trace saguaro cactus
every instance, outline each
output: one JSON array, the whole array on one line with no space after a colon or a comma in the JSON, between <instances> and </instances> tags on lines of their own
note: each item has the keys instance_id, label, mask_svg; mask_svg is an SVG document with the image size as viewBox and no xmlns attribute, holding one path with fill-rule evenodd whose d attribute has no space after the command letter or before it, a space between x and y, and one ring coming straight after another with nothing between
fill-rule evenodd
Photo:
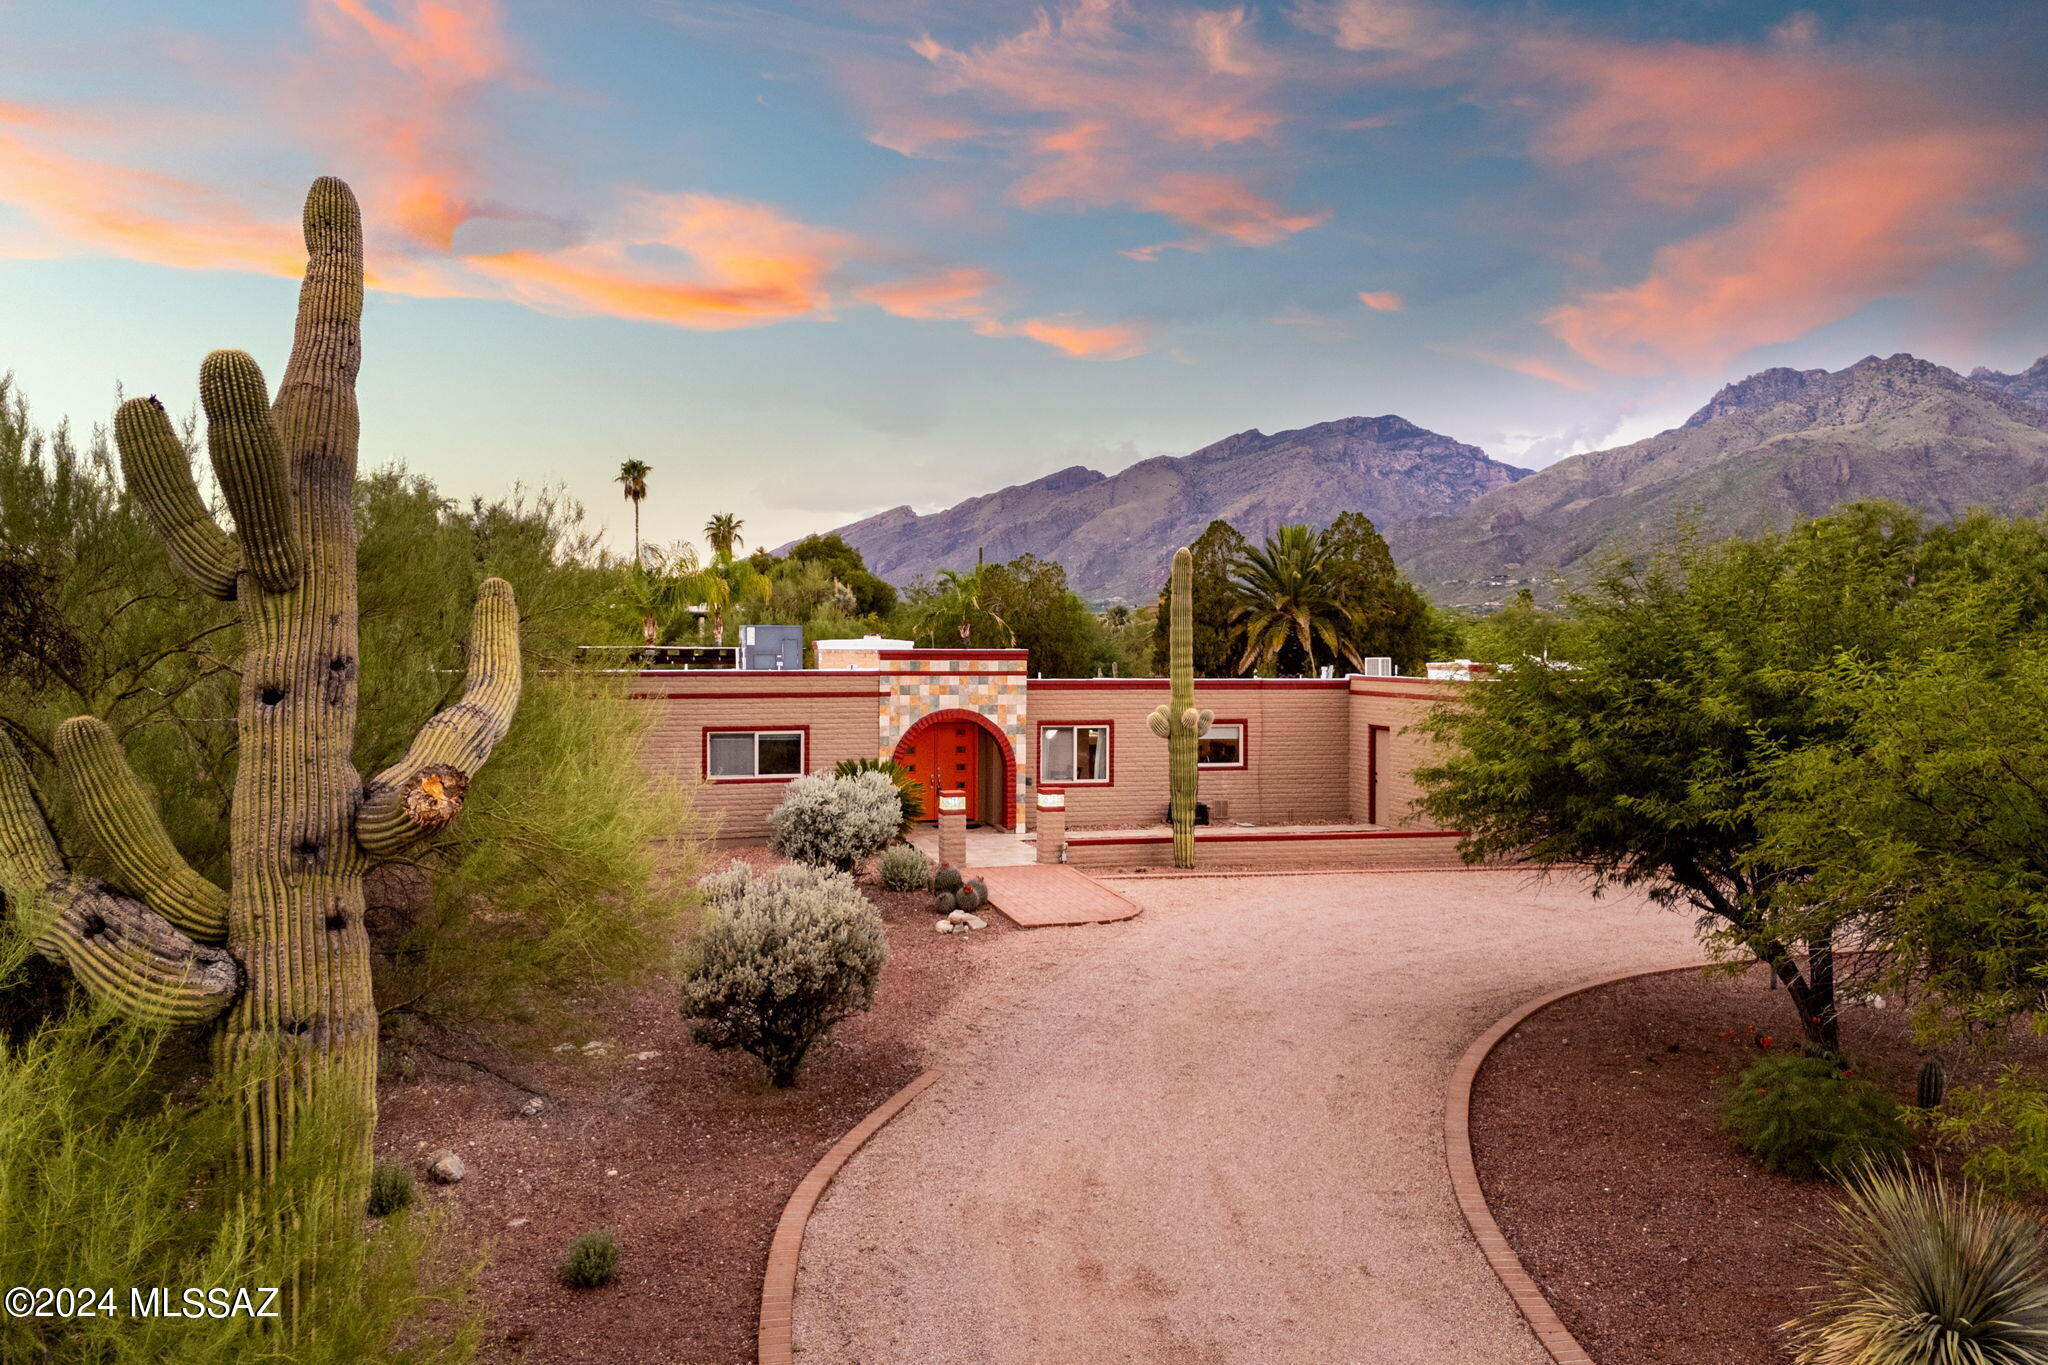
<instances>
[{"instance_id":1,"label":"saguaro cactus","mask_svg":"<svg viewBox=\"0 0 2048 1365\"><path fill-rule=\"evenodd\" d=\"M177 565L203 592L238 603L245 643L238 710L239 750L230 828L232 888L223 891L180 857L113 733L96 718L76 717L59 727L54 750L87 834L114 870L118 887L69 873L17 752L0 736L0 878L39 908L35 945L69 966L86 988L139 1018L192 1024L218 1020L214 1062L233 1079L248 1167L259 1179L272 1176L298 1116L316 1100L355 1117L331 1167L342 1190L358 1198L369 1178L377 1039L362 881L370 861L402 854L455 817L470 779L509 724L521 691L517 615L509 585L489 578L478 593L464 696L425 725L403 759L366 783L352 765L358 682L357 532L353 521L363 269L360 211L347 185L324 177L310 188L303 219L309 256L289 362L274 405L255 361L240 351L213 352L199 371L210 457L236 532L226 533L200 502L186 454L162 406L153 397L125 402L114 423L123 470Z\"/></svg>"},{"instance_id":2,"label":"saguaro cactus","mask_svg":"<svg viewBox=\"0 0 2048 1365\"><path fill-rule=\"evenodd\" d=\"M1194 825L1198 792L1198 742L1213 723L1213 712L1194 706L1193 684L1192 551L1184 546L1174 553L1172 568L1169 645L1171 690L1169 702L1153 710L1147 720L1153 732L1167 741L1169 758L1169 812L1174 834L1175 865L1185 869L1194 867Z\"/></svg>"}]
</instances>

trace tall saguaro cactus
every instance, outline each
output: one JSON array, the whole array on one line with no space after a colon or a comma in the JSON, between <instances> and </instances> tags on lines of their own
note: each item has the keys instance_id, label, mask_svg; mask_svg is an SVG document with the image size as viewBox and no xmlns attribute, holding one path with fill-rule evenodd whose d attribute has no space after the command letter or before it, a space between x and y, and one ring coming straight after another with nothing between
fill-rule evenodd
<instances>
[{"instance_id":1,"label":"tall saguaro cactus","mask_svg":"<svg viewBox=\"0 0 2048 1365\"><path fill-rule=\"evenodd\" d=\"M1175 552L1172 564L1169 647L1171 692L1169 701L1154 710L1147 719L1151 730L1169 744L1169 812L1174 834L1175 867L1194 867L1194 825L1198 792L1198 742L1213 723L1213 712L1195 707L1193 689L1193 560L1191 550L1184 546Z\"/></svg>"},{"instance_id":2,"label":"tall saguaro cactus","mask_svg":"<svg viewBox=\"0 0 2048 1365\"><path fill-rule=\"evenodd\" d=\"M315 1103L344 1106L354 1120L332 1167L342 1189L358 1192L368 1177L378 1030L364 917L363 875L372 861L401 855L455 818L470 779L510 723L521 687L516 606L505 581L486 579L477 598L464 696L425 725L402 760L366 782L352 764L359 678L357 544L352 505L356 471L363 256L359 207L345 183L324 177L309 190L304 217L308 262L289 362L273 404L255 360L240 351L215 351L199 370L211 462L236 530L227 533L201 503L183 445L155 398L125 402L114 423L123 471L178 567L201 591L238 604L245 642L237 720L239 749L230 828L232 887L223 891L183 861L111 730L91 716L64 722L53 749L87 835L114 871L116 886L70 873L15 749L0 736L0 880L32 894L37 949L69 966L85 988L139 1019L216 1024L215 1066L233 1079L248 1167L258 1179L272 1176L299 1116Z\"/></svg>"}]
</instances>

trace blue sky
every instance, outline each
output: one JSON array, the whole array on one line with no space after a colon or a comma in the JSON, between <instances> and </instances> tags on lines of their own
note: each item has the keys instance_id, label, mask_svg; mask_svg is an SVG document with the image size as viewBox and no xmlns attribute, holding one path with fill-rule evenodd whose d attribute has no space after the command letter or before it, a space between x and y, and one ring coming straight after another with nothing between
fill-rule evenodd
<instances>
[{"instance_id":1,"label":"blue sky","mask_svg":"<svg viewBox=\"0 0 2048 1365\"><path fill-rule=\"evenodd\" d=\"M1770 364L1842 366L1872 351L2015 369L2048 351L2040 246L2048 220L2048 20L2040 6L1621 4L1473 6L1358 0L1252 5L865 0L604 5L438 0L43 5L0 2L0 358L45 419L103 420L118 384L189 407L198 358L216 345L244 346L275 370L289 332L297 197L313 174L342 174L364 198L373 252L363 385L365 465L401 460L457 496L562 482L620 537L630 521L609 480L627 457L652 464L648 539L690 537L717 510L743 516L749 544L771 544L906 501L924 510L1077 462L1109 469L1235 433L1390 411L1524 465L1630 439L1678 421L1722 382Z\"/></svg>"}]
</instances>

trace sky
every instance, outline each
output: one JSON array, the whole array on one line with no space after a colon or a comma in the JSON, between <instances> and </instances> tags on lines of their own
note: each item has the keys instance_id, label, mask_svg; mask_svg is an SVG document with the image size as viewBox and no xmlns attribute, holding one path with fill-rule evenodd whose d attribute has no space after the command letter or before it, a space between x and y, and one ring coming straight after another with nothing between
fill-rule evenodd
<instances>
[{"instance_id":1,"label":"sky","mask_svg":"<svg viewBox=\"0 0 2048 1365\"><path fill-rule=\"evenodd\" d=\"M1530 468L1673 426L1723 383L1769 365L1839 368L1873 352L2016 370L2048 351L2048 7L2032 3L1775 5L1719 0L1462 5L1421 0L1298 0L1242 5L1010 0L271 0L0 1L0 357L42 424L105 422L122 388L189 410L204 352L234 345L281 371L299 270L298 202L313 175L342 175L364 201L370 256L362 394L364 468L401 462L458 498L561 485L624 550L632 520L613 480L623 459L652 465L643 531L650 543L696 538L711 513L739 514L747 546L768 546L906 502L922 512L1079 462L1108 471L1241 432L1391 412Z\"/></svg>"}]
</instances>

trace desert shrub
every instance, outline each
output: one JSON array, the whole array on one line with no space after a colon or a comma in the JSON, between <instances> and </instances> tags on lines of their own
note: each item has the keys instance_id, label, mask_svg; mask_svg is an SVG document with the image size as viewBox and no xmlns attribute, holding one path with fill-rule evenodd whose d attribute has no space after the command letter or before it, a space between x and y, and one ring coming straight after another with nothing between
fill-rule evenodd
<instances>
[{"instance_id":1,"label":"desert shrub","mask_svg":"<svg viewBox=\"0 0 2048 1365\"><path fill-rule=\"evenodd\" d=\"M839 1020L868 1008L888 949L881 919L849 875L803 864L786 865L758 877L741 862L714 880L702 927L681 953L681 1006L684 1017L698 1021L692 1032L697 1041L717 1049L739 1048L762 1060L776 1086L791 1086L809 1049Z\"/></svg>"},{"instance_id":2,"label":"desert shrub","mask_svg":"<svg viewBox=\"0 0 2048 1365\"><path fill-rule=\"evenodd\" d=\"M910 844L894 845L883 852L879 872L883 886L890 891L908 892L923 890L930 886L932 875L932 861L924 852Z\"/></svg>"},{"instance_id":3,"label":"desert shrub","mask_svg":"<svg viewBox=\"0 0 2048 1365\"><path fill-rule=\"evenodd\" d=\"M210 1091L190 1094L189 1080L203 1053L181 1035L136 1027L97 1009L73 1005L0 1046L0 1284L115 1287L117 1315L86 1318L0 1317L0 1360L65 1365L237 1365L259 1359L279 1365L353 1365L370 1359L448 1365L473 1358L480 1328L468 1300L469 1268L451 1258L430 1214L402 1210L366 1230L360 1205L337 1201L330 1156L355 1116L310 1103L272 1184L254 1188L242 1180L230 1108L213 1098L235 1082L222 1076ZM274 1319L138 1316L128 1297L132 1286L285 1287L274 1306L311 1330L285 1334ZM20 969L19 940L0 932L0 985Z\"/></svg>"},{"instance_id":4,"label":"desert shrub","mask_svg":"<svg viewBox=\"0 0 2048 1365\"><path fill-rule=\"evenodd\" d=\"M789 783L783 801L770 813L771 846L785 858L850 873L895 840L901 820L901 806L894 784L880 772L865 772L851 777L823 776L800 777Z\"/></svg>"},{"instance_id":5,"label":"desert shrub","mask_svg":"<svg viewBox=\"0 0 2048 1365\"><path fill-rule=\"evenodd\" d=\"M621 1245L613 1234L606 1231L594 1231L578 1237L570 1244L558 1269L561 1281L570 1288L585 1289L603 1287L615 1279L621 1257Z\"/></svg>"},{"instance_id":6,"label":"desert shrub","mask_svg":"<svg viewBox=\"0 0 2048 1365\"><path fill-rule=\"evenodd\" d=\"M367 1209L372 1216L382 1217L394 1213L412 1204L415 1194L414 1180L408 1168L400 1162L384 1161L377 1163L373 1170Z\"/></svg>"},{"instance_id":7,"label":"desert shrub","mask_svg":"<svg viewBox=\"0 0 2048 1365\"><path fill-rule=\"evenodd\" d=\"M1989 1084L1949 1089L1942 1110L1927 1117L1934 1140L1946 1149L1964 1153L1962 1172L1973 1181L2001 1195L2018 1198L2038 1195L2048 1190L2048 1091L2020 1066L2008 1066Z\"/></svg>"},{"instance_id":8,"label":"desert shrub","mask_svg":"<svg viewBox=\"0 0 2048 1365\"><path fill-rule=\"evenodd\" d=\"M1879 1087L1830 1058L1792 1055L1763 1060L1742 1073L1722 1107L1722 1126L1771 1171L1802 1177L1830 1174L1860 1162L1895 1156L1904 1151L1908 1135L1899 1104Z\"/></svg>"},{"instance_id":9,"label":"desert shrub","mask_svg":"<svg viewBox=\"0 0 2048 1365\"><path fill-rule=\"evenodd\" d=\"M913 824L923 816L923 787L909 768L891 759L860 758L840 761L834 768L834 777L852 777L864 772L878 772L888 778L896 790L902 814L897 836L899 840L908 839Z\"/></svg>"},{"instance_id":10,"label":"desert shrub","mask_svg":"<svg viewBox=\"0 0 2048 1365\"><path fill-rule=\"evenodd\" d=\"M1906 1169L1862 1168L1849 1177L1846 1197L1836 1205L1837 1222L1821 1248L1829 1276L1828 1296L1789 1327L1800 1365L2048 1365L2048 1281L2042 1273L2043 1239L2039 1217L2017 1206L1993 1202L1967 1188L1949 1189L1938 1175Z\"/></svg>"}]
</instances>

